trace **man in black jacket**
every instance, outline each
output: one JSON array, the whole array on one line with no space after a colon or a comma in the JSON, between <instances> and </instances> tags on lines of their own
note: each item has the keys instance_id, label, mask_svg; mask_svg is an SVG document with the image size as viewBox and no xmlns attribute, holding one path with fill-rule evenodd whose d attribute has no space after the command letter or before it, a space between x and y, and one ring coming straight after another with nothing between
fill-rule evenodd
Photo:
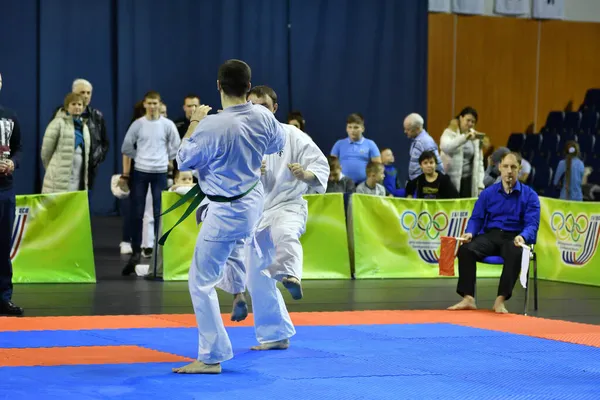
<instances>
[{"instance_id":1,"label":"man in black jacket","mask_svg":"<svg viewBox=\"0 0 600 400\"><path fill-rule=\"evenodd\" d=\"M84 79L76 79L73 83L72 88L72 92L80 94L84 100L84 109L82 116L89 130L91 139L89 165L88 186L91 190L93 186L98 167L104 160L108 151L109 145L105 122L103 115L99 110L95 109L90 106L93 88L90 82ZM58 107L52 117L53 119L62 107Z\"/></svg>"},{"instance_id":2,"label":"man in black jacket","mask_svg":"<svg viewBox=\"0 0 600 400\"><path fill-rule=\"evenodd\" d=\"M18 168L21 149L21 139L20 126L16 115L13 111L0 106L0 316L23 316L23 309L13 304L11 300L13 288L12 281L12 265L10 256L12 237L12 231L15 214L15 192L13 186L13 171ZM0 91L2 86L2 78L0 74Z\"/></svg>"}]
</instances>

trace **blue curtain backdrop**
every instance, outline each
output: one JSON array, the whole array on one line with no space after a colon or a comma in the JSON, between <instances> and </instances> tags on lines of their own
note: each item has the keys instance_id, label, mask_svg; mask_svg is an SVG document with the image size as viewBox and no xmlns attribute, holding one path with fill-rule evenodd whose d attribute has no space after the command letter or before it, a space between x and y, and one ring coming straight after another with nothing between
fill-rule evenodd
<instances>
[{"instance_id":1,"label":"blue curtain backdrop","mask_svg":"<svg viewBox=\"0 0 600 400\"><path fill-rule=\"evenodd\" d=\"M195 93L216 112L220 105L216 84L217 67L226 59L239 58L249 62L253 71L253 84L271 85L279 95L279 119L283 121L291 108L301 110L307 119L307 131L327 155L337 139L345 137L345 117L352 112L361 112L366 118L366 136L376 141L380 148L392 147L401 176L406 176L407 142L402 130L402 120L409 112L418 112L425 116L427 63L427 3L386 0L245 0L0 0L0 71L4 80L0 103L17 111L22 125L25 162L17 173L17 192L23 194L39 192L44 171L39 162L39 153L44 131L55 108L60 105L75 78L89 79L94 86L92 106L102 111L106 119L110 142L110 153L100 168L92 196L92 212L104 215L116 212L116 202L109 189L110 176L121 169L121 144L132 114L133 105L149 90L159 91L168 107L169 118L176 119L182 115L182 99L189 92Z\"/></svg>"}]
</instances>

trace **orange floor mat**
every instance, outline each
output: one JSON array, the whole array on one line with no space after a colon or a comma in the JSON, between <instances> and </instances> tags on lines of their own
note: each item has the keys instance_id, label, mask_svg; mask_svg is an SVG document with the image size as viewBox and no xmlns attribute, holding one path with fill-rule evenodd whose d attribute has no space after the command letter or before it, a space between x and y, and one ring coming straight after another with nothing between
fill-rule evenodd
<instances>
[{"instance_id":1,"label":"orange floor mat","mask_svg":"<svg viewBox=\"0 0 600 400\"><path fill-rule=\"evenodd\" d=\"M122 364L164 362L187 362L192 360L184 357L136 346L88 346L86 347L66 347L42 348L0 349L0 363L1 367L32 366L84 365L99 364Z\"/></svg>"},{"instance_id":2,"label":"orange floor mat","mask_svg":"<svg viewBox=\"0 0 600 400\"><path fill-rule=\"evenodd\" d=\"M563 321L538 318L513 314L500 315L489 311L462 311L428 310L405 311L393 310L378 310L375 311L324 312L290 313L292 320L296 326L311 325L333 326L339 325L382 324L450 323L471 327L493 330L600 347L600 326ZM181 314L166 314L164 315L126 316L49 317L0 318L0 331L55 330L116 329L141 328L196 327L195 315ZM252 313L245 321L238 323L230 321L228 314L222 314L226 326L231 327L252 326L253 322Z\"/></svg>"}]
</instances>

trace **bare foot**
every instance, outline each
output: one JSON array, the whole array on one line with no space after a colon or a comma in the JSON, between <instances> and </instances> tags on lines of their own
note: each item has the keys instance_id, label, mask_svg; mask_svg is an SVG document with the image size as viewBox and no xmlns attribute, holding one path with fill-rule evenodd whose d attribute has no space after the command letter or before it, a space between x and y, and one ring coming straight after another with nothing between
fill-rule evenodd
<instances>
[{"instance_id":1,"label":"bare foot","mask_svg":"<svg viewBox=\"0 0 600 400\"><path fill-rule=\"evenodd\" d=\"M242 321L247 318L248 313L248 309L247 304L245 297L243 293L234 294L234 298L231 316L231 321L235 321L238 322Z\"/></svg>"},{"instance_id":2,"label":"bare foot","mask_svg":"<svg viewBox=\"0 0 600 400\"><path fill-rule=\"evenodd\" d=\"M289 339L285 339L283 340L274 342L264 343L257 346L251 347L251 350L284 350L288 348L289 346Z\"/></svg>"},{"instance_id":3,"label":"bare foot","mask_svg":"<svg viewBox=\"0 0 600 400\"><path fill-rule=\"evenodd\" d=\"M494 305L493 310L497 313L505 314L509 313L504 304L505 303L501 303L497 305Z\"/></svg>"},{"instance_id":4,"label":"bare foot","mask_svg":"<svg viewBox=\"0 0 600 400\"><path fill-rule=\"evenodd\" d=\"M506 314L509 312L508 311L505 306L505 297L501 295L496 298L496 299L494 303L493 310L497 313Z\"/></svg>"},{"instance_id":5,"label":"bare foot","mask_svg":"<svg viewBox=\"0 0 600 400\"><path fill-rule=\"evenodd\" d=\"M220 363L216 364L206 364L197 360L189 364L182 367L177 368L173 368L172 371L179 374L220 374L222 370Z\"/></svg>"},{"instance_id":6,"label":"bare foot","mask_svg":"<svg viewBox=\"0 0 600 400\"><path fill-rule=\"evenodd\" d=\"M282 282L283 286L289 291L292 296L293 300L300 300L303 296L302 287L299 279L293 276L288 276L284 278L283 277Z\"/></svg>"},{"instance_id":7,"label":"bare foot","mask_svg":"<svg viewBox=\"0 0 600 400\"><path fill-rule=\"evenodd\" d=\"M476 305L475 300L473 297L469 296L465 296L462 301L448 308L448 310L475 310L477 309Z\"/></svg>"}]
</instances>

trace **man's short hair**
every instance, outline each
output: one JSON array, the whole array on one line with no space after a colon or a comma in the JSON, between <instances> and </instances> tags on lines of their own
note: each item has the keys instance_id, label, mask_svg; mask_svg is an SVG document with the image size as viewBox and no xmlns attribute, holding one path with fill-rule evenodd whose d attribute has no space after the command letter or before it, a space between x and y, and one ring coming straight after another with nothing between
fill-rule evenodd
<instances>
[{"instance_id":1,"label":"man's short hair","mask_svg":"<svg viewBox=\"0 0 600 400\"><path fill-rule=\"evenodd\" d=\"M327 157L330 169L330 170L339 169L341 168L341 166L338 158L334 156L331 155Z\"/></svg>"},{"instance_id":2,"label":"man's short hair","mask_svg":"<svg viewBox=\"0 0 600 400\"><path fill-rule=\"evenodd\" d=\"M379 162L371 161L369 161L366 167L366 174L368 175L371 173L375 173L379 172L380 168L384 168L383 164Z\"/></svg>"},{"instance_id":3,"label":"man's short hair","mask_svg":"<svg viewBox=\"0 0 600 400\"><path fill-rule=\"evenodd\" d=\"M235 59L231 59L222 64L219 68L218 73L218 78L221 89L227 95L233 97L242 97L246 95L249 89L249 85L251 80L251 70L248 64L240 60Z\"/></svg>"},{"instance_id":4,"label":"man's short hair","mask_svg":"<svg viewBox=\"0 0 600 400\"><path fill-rule=\"evenodd\" d=\"M259 85L254 87L249 91L247 96L254 95L258 98L263 98L267 97L267 96L271 98L273 102L273 104L276 104L278 99L276 92L271 88L267 86L263 85Z\"/></svg>"},{"instance_id":5,"label":"man's short hair","mask_svg":"<svg viewBox=\"0 0 600 400\"><path fill-rule=\"evenodd\" d=\"M155 91L148 91L144 96L143 100L145 101L148 99L155 99L159 101L160 102L162 101L161 97L159 93Z\"/></svg>"},{"instance_id":6,"label":"man's short hair","mask_svg":"<svg viewBox=\"0 0 600 400\"><path fill-rule=\"evenodd\" d=\"M68 111L68 107L72 102L79 101L83 104L84 103L83 96L77 93L71 92L66 95L63 106L65 111Z\"/></svg>"},{"instance_id":7,"label":"man's short hair","mask_svg":"<svg viewBox=\"0 0 600 400\"><path fill-rule=\"evenodd\" d=\"M75 88L80 85L84 85L90 87L93 91L93 87L92 85L88 80L80 78L76 79L75 79L72 84L72 91L75 91Z\"/></svg>"},{"instance_id":8,"label":"man's short hair","mask_svg":"<svg viewBox=\"0 0 600 400\"><path fill-rule=\"evenodd\" d=\"M500 162L502 162L507 156L512 155L517 159L517 163L520 165L522 161L522 157L520 153L518 152L511 151L511 152L506 153L501 157Z\"/></svg>"},{"instance_id":9,"label":"man's short hair","mask_svg":"<svg viewBox=\"0 0 600 400\"><path fill-rule=\"evenodd\" d=\"M187 99L198 99L199 103L200 101L200 97L192 92L184 97L184 104Z\"/></svg>"},{"instance_id":10,"label":"man's short hair","mask_svg":"<svg viewBox=\"0 0 600 400\"><path fill-rule=\"evenodd\" d=\"M364 118L361 114L357 113L351 113L347 118L347 124L355 124L364 125Z\"/></svg>"},{"instance_id":11,"label":"man's short hair","mask_svg":"<svg viewBox=\"0 0 600 400\"><path fill-rule=\"evenodd\" d=\"M420 156L419 159L419 164L420 164L424 161L429 159L433 159L435 163L437 161L436 158L435 153L431 151L423 151Z\"/></svg>"}]
</instances>

